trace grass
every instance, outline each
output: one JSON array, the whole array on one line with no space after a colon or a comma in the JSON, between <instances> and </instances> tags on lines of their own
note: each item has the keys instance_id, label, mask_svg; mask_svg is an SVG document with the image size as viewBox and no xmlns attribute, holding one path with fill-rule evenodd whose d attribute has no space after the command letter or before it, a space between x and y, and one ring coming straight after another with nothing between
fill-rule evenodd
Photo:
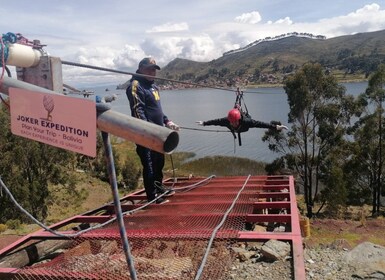
<instances>
[{"instance_id":1,"label":"grass","mask_svg":"<svg viewBox=\"0 0 385 280\"><path fill-rule=\"evenodd\" d=\"M100 181L83 172L74 172L73 176L75 177L77 183L74 187L64 186L50 186L51 196L51 204L48 210L49 215L44 223L48 225L56 223L62 220L85 212L89 210L97 208L112 201L112 194L109 183ZM164 171L166 179L173 176L179 177L183 177L191 175L198 177L206 177L211 175L222 176L236 176L259 175L266 174L263 163L244 158L240 158L221 156L206 157L194 160L195 153L188 153L178 152L171 155L166 155L166 161ZM377 244L385 246L385 242L383 238L383 233L375 228L371 227L369 221L363 224L356 220L350 220L349 224L355 223L356 228L347 228L347 219L341 219L332 230L333 223L328 223L325 225L311 225L311 235L308 240L315 244L332 244L334 241L343 239L353 247L364 240ZM112 143L116 149L118 156L116 160L122 162L129 160L140 166L140 162L135 150L135 144L117 139L113 139ZM11 230L7 230L2 234L13 234L24 235L39 229L38 225L32 224L23 224L17 229ZM297 202L299 209L305 209L305 203L302 195L297 195ZM141 183L138 188L142 188ZM123 196L128 193L122 193Z\"/></svg>"},{"instance_id":2,"label":"grass","mask_svg":"<svg viewBox=\"0 0 385 280\"><path fill-rule=\"evenodd\" d=\"M73 216L96 208L112 201L112 194L109 183L98 180L83 172L74 172L73 175L76 182L76 186L50 186L50 205L48 211L49 215L46 219L45 223L52 224ZM183 177L191 175L202 177L213 175L220 176L241 176L265 174L264 168L264 164L249 159L220 156L202 158L193 161L194 153L179 152L169 155L165 155L165 163L164 172L165 178L174 177ZM141 169L141 164L135 150L135 144L127 141L112 137L111 142L118 155L114 161L122 163L128 160L131 161ZM127 191L121 189L121 196L126 195ZM138 188L144 188L140 180Z\"/></svg>"},{"instance_id":3,"label":"grass","mask_svg":"<svg viewBox=\"0 0 385 280\"><path fill-rule=\"evenodd\" d=\"M361 243L364 238L364 241L369 242L383 246L385 246L385 241L382 236L377 233L370 234L364 235L360 232L348 231L333 231L328 228L324 228L320 229L316 227L311 227L311 234L310 238L314 241L316 241L318 245L323 244L332 244L334 241L344 239L350 246L354 247Z\"/></svg>"},{"instance_id":4,"label":"grass","mask_svg":"<svg viewBox=\"0 0 385 280\"><path fill-rule=\"evenodd\" d=\"M187 176L191 174L197 176L207 176L211 175L224 176L236 176L259 175L267 173L264 171L265 164L263 163L244 158L221 156L212 156L194 160L195 154L187 152L179 152L177 153L173 153L169 155L165 155L165 164L164 171L165 177L180 176ZM141 168L139 157L136 154L135 149L135 145L131 142L114 139L112 142L119 156L119 161L131 160L135 164Z\"/></svg>"},{"instance_id":5,"label":"grass","mask_svg":"<svg viewBox=\"0 0 385 280\"><path fill-rule=\"evenodd\" d=\"M202 158L184 163L182 162L180 166L180 172L188 173L193 175L202 176L208 176L212 175L221 176L237 176L258 175L265 174L264 165L265 164L244 158L240 158L221 156L212 156L208 157Z\"/></svg>"},{"instance_id":6,"label":"grass","mask_svg":"<svg viewBox=\"0 0 385 280\"><path fill-rule=\"evenodd\" d=\"M76 176L77 183L75 187L57 185L53 186L50 186L50 198L51 204L48 210L48 216L45 222L48 224L52 224L62 220L98 207L112 201L112 195L110 186L107 182L103 182L84 173L75 172L72 176Z\"/></svg>"},{"instance_id":7,"label":"grass","mask_svg":"<svg viewBox=\"0 0 385 280\"><path fill-rule=\"evenodd\" d=\"M133 143L117 137L112 135L111 140L111 144L114 148L118 157L119 158L115 159L117 162L122 163L128 160L133 161L134 161L135 164L140 165L140 160L136 153L136 145Z\"/></svg>"}]
</instances>

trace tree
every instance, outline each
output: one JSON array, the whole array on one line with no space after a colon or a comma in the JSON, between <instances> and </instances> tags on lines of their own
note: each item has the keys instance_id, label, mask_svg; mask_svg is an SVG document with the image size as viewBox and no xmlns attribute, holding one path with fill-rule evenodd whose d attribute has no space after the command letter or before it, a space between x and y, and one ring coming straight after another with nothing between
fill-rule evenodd
<instances>
[{"instance_id":1,"label":"tree","mask_svg":"<svg viewBox=\"0 0 385 280\"><path fill-rule=\"evenodd\" d=\"M0 174L3 181L11 191L16 200L30 213L36 218L43 219L47 216L47 212L48 184L51 182L55 184L65 184L69 179L67 173L62 170L68 169L68 165L74 160L74 153L50 146L34 141L13 135L10 130L10 119L8 113L3 106L0 112L1 133L0 138L0 152L2 156L0 163ZM0 223L10 219L26 219L19 211L15 211L15 207L6 195L0 198Z\"/></svg>"},{"instance_id":2,"label":"tree","mask_svg":"<svg viewBox=\"0 0 385 280\"><path fill-rule=\"evenodd\" d=\"M362 115L352 128L355 144L355 152L350 162L351 167L350 172L355 174L357 184L360 184L362 190L371 192L372 198L372 216L380 214L380 198L384 184L384 161L385 143L384 139L385 135L384 124L384 111L383 104L385 96L385 65L381 64L378 69L370 78L368 83L368 87L365 92L359 96L359 103L363 105Z\"/></svg>"},{"instance_id":3,"label":"tree","mask_svg":"<svg viewBox=\"0 0 385 280\"><path fill-rule=\"evenodd\" d=\"M344 137L346 130L346 126L353 112L353 97L345 95L345 88L338 84L337 80L331 75L326 75L324 70L320 64L306 64L298 71L287 79L284 86L288 99L289 108L288 121L291 126L286 136L281 133L267 131L262 140L269 142L269 149L282 154L288 168L295 170L300 179L297 183L302 184L307 208L307 216L312 218L313 214L314 201L319 195L322 179L331 181L332 172L340 174L337 170L332 170L324 168L333 153L338 149L340 144L344 142Z\"/></svg>"}]
</instances>

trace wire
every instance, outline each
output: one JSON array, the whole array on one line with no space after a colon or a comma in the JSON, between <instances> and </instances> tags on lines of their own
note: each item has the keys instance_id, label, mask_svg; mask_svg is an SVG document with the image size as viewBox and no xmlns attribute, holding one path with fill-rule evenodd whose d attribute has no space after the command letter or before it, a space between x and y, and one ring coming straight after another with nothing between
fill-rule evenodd
<instances>
[{"instance_id":1,"label":"wire","mask_svg":"<svg viewBox=\"0 0 385 280\"><path fill-rule=\"evenodd\" d=\"M39 221L20 205L14 197L11 192L2 180L0 175L0 195L2 195L3 189L9 197L11 201L15 206L31 220L42 228L51 233L59 237L68 238L75 238L86 232L106 226L117 220L116 216L105 222L88 228L77 232L72 234L70 233L63 234L53 230ZM187 189L190 190L198 187L202 185L210 180L216 176L212 175L208 177L191 185L179 188L173 189L171 190L180 191ZM146 203L139 207L132 210L128 211L122 213L122 216L131 215L140 210L146 207L151 204L156 203L156 200L163 196L169 193L165 193Z\"/></svg>"},{"instance_id":2,"label":"wire","mask_svg":"<svg viewBox=\"0 0 385 280\"><path fill-rule=\"evenodd\" d=\"M152 76L143 74L135 73L127 71L118 70L112 69L96 66L78 63L74 62L66 61L61 61L62 64L67 65L85 68L103 71L121 74L136 76L141 77L149 77L160 80L168 81L170 82L183 84L190 85L198 87L215 89L227 91L234 91L234 89L225 88L223 87L211 86L206 84L202 84L190 82L181 81L172 79L157 77ZM244 91L242 92L253 93L263 93L265 92L259 91Z\"/></svg>"},{"instance_id":3,"label":"wire","mask_svg":"<svg viewBox=\"0 0 385 280\"><path fill-rule=\"evenodd\" d=\"M203 129L193 128L180 126L180 128L188 130L195 130L199 131L214 132L227 132L227 133L231 131L219 130L215 130Z\"/></svg>"},{"instance_id":4,"label":"wire","mask_svg":"<svg viewBox=\"0 0 385 280\"><path fill-rule=\"evenodd\" d=\"M207 247L206 251L196 275L195 280L198 280L200 277L207 260L208 255L214 239L218 231L223 225L227 218L227 217L234 207L236 202L238 199L241 193L244 189L251 175L248 175L248 176L245 182L242 187L237 194L232 203L228 209L225 213L221 221L220 222L213 231Z\"/></svg>"}]
</instances>

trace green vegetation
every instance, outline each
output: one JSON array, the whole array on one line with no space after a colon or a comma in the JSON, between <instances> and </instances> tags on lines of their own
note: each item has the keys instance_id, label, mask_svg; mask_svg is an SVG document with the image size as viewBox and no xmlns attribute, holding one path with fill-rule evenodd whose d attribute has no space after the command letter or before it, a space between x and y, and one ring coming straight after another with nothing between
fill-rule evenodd
<instances>
[{"instance_id":1,"label":"green vegetation","mask_svg":"<svg viewBox=\"0 0 385 280\"><path fill-rule=\"evenodd\" d=\"M7 230L9 228L4 224L0 224L0 233L1 233Z\"/></svg>"},{"instance_id":2,"label":"green vegetation","mask_svg":"<svg viewBox=\"0 0 385 280\"><path fill-rule=\"evenodd\" d=\"M291 174L295 177L298 190L303 191L306 214L310 217L324 209L324 213L336 217L349 205L362 205L367 204L372 206L372 216L382 215L380 201L385 192L384 173L385 138L383 101L385 96L385 66L381 65L369 77L369 85L367 91L357 98L346 94L345 89L329 71L320 64L309 63L298 69L295 73L287 77L284 85L290 109L288 121L292 128L284 134L268 130L263 138L269 144L269 148L281 156L271 164L266 165L248 159L218 156L194 160L194 153L176 153L166 157L165 173L166 177L203 176L239 176L267 174ZM18 202L37 219L51 223L94 208L111 201L111 193L101 137L98 135L96 158L91 158L15 136L10 131L9 112L3 106L0 112L0 150L2 157L0 164L0 174ZM118 186L122 195L141 187L141 167L134 144L111 136ZM16 228L28 220L14 206L7 196L0 196L0 223L5 224L7 228ZM227 71L211 72L220 76Z\"/></svg>"},{"instance_id":3,"label":"green vegetation","mask_svg":"<svg viewBox=\"0 0 385 280\"><path fill-rule=\"evenodd\" d=\"M6 107L2 106L0 112L0 152L2 156L0 163L0 172L1 178L19 204L34 217L41 221L58 221L56 216L49 216L49 210L56 209L55 213L61 218L91 209L84 209L83 201L94 194L87 185L83 185L85 179L90 183L95 179L108 184L109 178L106 166L103 147L100 135L97 142L97 157L92 158L47 145L14 135L10 132L10 119L9 112ZM119 187L126 191L137 187L138 179L140 175L139 167L120 159L115 150L113 154L116 161L116 171ZM16 221L7 227L12 229L16 223L30 222L29 218L16 209L14 204L7 195L0 195L0 223L6 223L10 221ZM111 199L110 191L95 200L97 204L93 204L94 208ZM85 178L80 176L79 171L87 175Z\"/></svg>"},{"instance_id":4,"label":"green vegetation","mask_svg":"<svg viewBox=\"0 0 385 280\"><path fill-rule=\"evenodd\" d=\"M307 64L287 79L284 87L288 97L290 130L284 138L282 134L270 131L266 132L263 140L269 143L269 148L284 155L266 167L271 172L285 167L290 169L293 173L298 175L297 183L298 187L303 190L308 217L312 217L317 204L317 213L325 206L329 215L336 216L349 205L360 205L367 204L372 205L372 216L381 216L380 201L380 196L384 194L384 158L385 154L384 137L384 114L383 105L385 94L385 65L380 65L377 70L370 76L369 85L365 93L356 98L345 93L345 88L339 85L336 79L325 71L320 64ZM354 123L352 117L359 118Z\"/></svg>"},{"instance_id":5,"label":"green vegetation","mask_svg":"<svg viewBox=\"0 0 385 280\"><path fill-rule=\"evenodd\" d=\"M32 141L13 135L10 130L10 122L8 112L3 106L0 112L0 152L2 156L0 163L0 173L2 180L11 190L15 198L22 203L23 207L36 218L43 219L47 216L47 210L48 208L47 199L49 195L48 188L48 183L59 184L66 184L69 180L67 170L71 161L75 159L75 155L67 152L38 142ZM23 219L20 214L6 196L0 196L0 224L10 220Z\"/></svg>"},{"instance_id":6,"label":"green vegetation","mask_svg":"<svg viewBox=\"0 0 385 280\"><path fill-rule=\"evenodd\" d=\"M243 158L228 157L222 156L216 156L214 157L207 157L199 159L185 163L181 163L180 168L184 174L189 174L201 176L208 176L212 175L221 176L238 176L257 175L266 174L264 168L264 164L251 160Z\"/></svg>"},{"instance_id":7,"label":"green vegetation","mask_svg":"<svg viewBox=\"0 0 385 280\"><path fill-rule=\"evenodd\" d=\"M344 94L344 89L333 76L326 74L321 65L317 64L308 64L288 78L284 87L287 94L290 111L288 121L291 125L290 131L285 135L271 131L266 133L263 140L269 143L270 149L285 155L280 159L285 161L288 167L300 174L308 216L313 217L313 200L319 195L321 181L325 184L325 188L330 187L326 195L330 195L329 200L336 197L338 192L343 188L341 180L336 177L342 173L337 168L341 165L340 158L331 155L341 153L337 150L343 143L343 136L346 132L346 127L353 113L354 107L347 106L352 100ZM344 201L343 197L338 201Z\"/></svg>"},{"instance_id":8,"label":"green vegetation","mask_svg":"<svg viewBox=\"0 0 385 280\"><path fill-rule=\"evenodd\" d=\"M349 183L355 182L353 189L356 191L353 194L363 196L370 194L372 198L371 205L373 206L372 215L380 215L380 207L381 205L380 196L385 194L384 167L384 139L385 135L384 124L384 112L383 103L385 99L385 65L381 65L378 69L370 78L366 92L359 96L358 101L360 108L360 118L351 129L350 133L353 135L355 141L351 144L351 148L354 152L348 162L349 164L345 170ZM353 175L354 181L348 178Z\"/></svg>"},{"instance_id":9,"label":"green vegetation","mask_svg":"<svg viewBox=\"0 0 385 280\"><path fill-rule=\"evenodd\" d=\"M196 62L184 59L176 58L160 71L159 76L163 78L212 86L233 87L245 87L271 84L276 85L284 84L288 76L292 74L309 62L318 63L341 82L361 80L367 79L370 73L374 72L380 63L385 63L385 31L377 31L375 32L359 33L354 35L344 36L329 39L309 38L290 36L273 40L268 40L239 51L231 51L219 58L208 62ZM159 83L167 88L186 87L186 84L173 83L159 80Z\"/></svg>"}]
</instances>

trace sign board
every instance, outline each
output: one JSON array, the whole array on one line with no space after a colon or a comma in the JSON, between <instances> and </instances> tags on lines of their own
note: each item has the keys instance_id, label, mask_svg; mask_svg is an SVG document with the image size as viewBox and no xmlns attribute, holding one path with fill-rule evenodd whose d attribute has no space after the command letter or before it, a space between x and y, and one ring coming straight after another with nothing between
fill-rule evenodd
<instances>
[{"instance_id":1,"label":"sign board","mask_svg":"<svg viewBox=\"0 0 385 280\"><path fill-rule=\"evenodd\" d=\"M86 155L96 157L96 107L94 102L90 100L55 94L36 92L23 89L9 88L11 119L11 130L13 134L54 146Z\"/></svg>"}]
</instances>

